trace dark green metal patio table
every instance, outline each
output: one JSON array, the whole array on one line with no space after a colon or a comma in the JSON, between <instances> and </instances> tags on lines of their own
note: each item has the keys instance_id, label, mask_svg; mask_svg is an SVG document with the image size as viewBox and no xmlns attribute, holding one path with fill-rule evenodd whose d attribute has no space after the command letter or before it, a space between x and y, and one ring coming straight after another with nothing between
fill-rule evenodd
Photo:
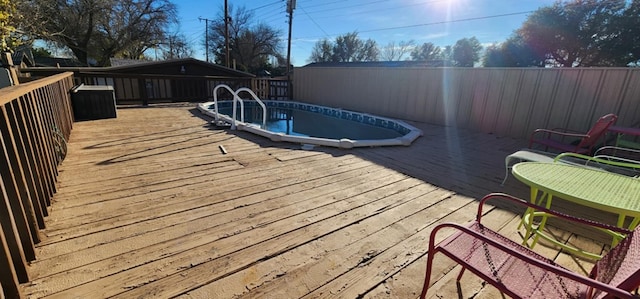
<instances>
[{"instance_id":1,"label":"dark green metal patio table","mask_svg":"<svg viewBox=\"0 0 640 299\"><path fill-rule=\"evenodd\" d=\"M594 169L572 165L557 163L524 162L513 165L512 172L516 178L531 188L531 202L539 204L546 199L545 207L550 208L553 196L558 197L577 204L612 213L618 215L617 227L623 227L627 216L633 217L629 227L631 229L635 228L640 221L640 179ZM542 237L557 245L576 253L593 258L598 258L599 255L586 252L558 242L553 238L547 235L542 231L547 219L547 214L528 209L523 216L523 222L526 226L527 231L523 244L528 244L528 240L532 233L536 235L530 247L534 247L539 237ZM536 229L532 227L533 217L543 217ZM615 233L610 232L614 237L614 245L621 237ZM538 192L543 192L538 201Z\"/></svg>"}]
</instances>

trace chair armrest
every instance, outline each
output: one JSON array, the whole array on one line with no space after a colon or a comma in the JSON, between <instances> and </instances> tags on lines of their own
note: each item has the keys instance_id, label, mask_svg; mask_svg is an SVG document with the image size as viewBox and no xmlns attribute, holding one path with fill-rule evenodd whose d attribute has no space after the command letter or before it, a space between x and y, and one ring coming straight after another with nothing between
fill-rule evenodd
<instances>
[{"instance_id":1,"label":"chair armrest","mask_svg":"<svg viewBox=\"0 0 640 299\"><path fill-rule=\"evenodd\" d=\"M594 156L603 156L621 158L629 160L633 163L640 163L640 150L636 149L623 147L613 146L604 146L599 148L595 151ZM636 158L636 159L629 158L631 157Z\"/></svg>"},{"instance_id":2,"label":"chair armrest","mask_svg":"<svg viewBox=\"0 0 640 299\"><path fill-rule=\"evenodd\" d=\"M611 225L573 216L549 209L532 203L508 194L500 193L492 193L487 195L480 200L476 217L476 222L481 223L481 221L483 206L488 200L497 199L502 199L527 207L532 208L536 210L541 211L562 219L581 224L604 229L624 234L628 234L632 232L631 230Z\"/></svg>"},{"instance_id":3,"label":"chair armrest","mask_svg":"<svg viewBox=\"0 0 640 299\"><path fill-rule=\"evenodd\" d=\"M582 138L589 137L589 135L587 134L575 132L568 132L558 131L546 129L537 129L531 134L532 139L534 135L540 133L546 133L548 137L550 134L555 134L563 136Z\"/></svg>"},{"instance_id":4,"label":"chair armrest","mask_svg":"<svg viewBox=\"0 0 640 299\"><path fill-rule=\"evenodd\" d=\"M529 148L533 148L532 147L536 140L539 140L550 139L552 135L556 135L561 136L561 140L562 140L566 137L571 137L583 139L589 137L587 134L569 133L557 131L546 129L537 129L531 133L529 140ZM541 137L535 138L540 135L544 135Z\"/></svg>"},{"instance_id":5,"label":"chair armrest","mask_svg":"<svg viewBox=\"0 0 640 299\"><path fill-rule=\"evenodd\" d=\"M631 153L640 154L640 150L631 148L615 146L604 146L599 148L598 148L595 153L596 154L600 154L600 152L607 151L607 150L618 151L630 152Z\"/></svg>"},{"instance_id":6,"label":"chair armrest","mask_svg":"<svg viewBox=\"0 0 640 299\"><path fill-rule=\"evenodd\" d=\"M593 157L585 155L573 153L561 153L555 157L554 162L563 161L563 158L568 157L572 157L580 159L585 160L584 166L585 164L587 167L589 162L594 162L613 166L627 168L636 169L640 169L640 161L633 160L614 156L603 155L593 156ZM574 164L576 163L568 162L570 164Z\"/></svg>"},{"instance_id":7,"label":"chair armrest","mask_svg":"<svg viewBox=\"0 0 640 299\"><path fill-rule=\"evenodd\" d=\"M578 134L583 133L582 131L574 130L566 128L554 128L550 130L564 133L576 133Z\"/></svg>"},{"instance_id":8,"label":"chair armrest","mask_svg":"<svg viewBox=\"0 0 640 299\"><path fill-rule=\"evenodd\" d=\"M436 248L435 241L437 232L443 228L452 228L458 230L460 233L469 235L498 249L526 263L580 283L605 292L618 298L633 298L633 294L629 292L601 282L586 276L575 273L553 263L547 262L534 258L523 253L493 239L485 236L465 226L454 223L444 223L436 226L430 234L429 249L429 253L436 253ZM484 198L481 203L489 199L503 196L498 194L494 195L489 195ZM525 250L529 250L528 248L518 245ZM507 196L511 199L514 197Z\"/></svg>"}]
</instances>

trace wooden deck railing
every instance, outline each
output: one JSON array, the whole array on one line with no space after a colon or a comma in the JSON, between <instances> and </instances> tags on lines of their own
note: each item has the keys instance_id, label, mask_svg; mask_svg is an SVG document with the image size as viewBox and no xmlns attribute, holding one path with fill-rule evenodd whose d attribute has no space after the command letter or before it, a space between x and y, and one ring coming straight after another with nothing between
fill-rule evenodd
<instances>
[{"instance_id":1,"label":"wooden deck railing","mask_svg":"<svg viewBox=\"0 0 640 299\"><path fill-rule=\"evenodd\" d=\"M117 104L146 104L192 101L206 101L212 97L211 92L214 87L219 84L226 84L235 89L245 87L252 89L260 99L275 100L284 100L289 99L288 79L284 78L263 78L241 77L208 76L148 74L119 73L94 70L97 69L67 68L68 71L73 71L74 85L108 85L114 88ZM21 71L27 73L33 78L41 78L62 72L66 69L44 68L26 68ZM225 90L220 90L219 98L230 98L230 95L224 94Z\"/></svg>"},{"instance_id":2,"label":"wooden deck railing","mask_svg":"<svg viewBox=\"0 0 640 299\"><path fill-rule=\"evenodd\" d=\"M27 83L0 89L0 241L0 292L8 298L21 297L19 283L30 281L27 269L27 263L36 259L34 245L41 241L40 230L45 228L44 217L48 215L48 207L51 203L51 198L56 191L57 168L66 153L66 144L72 128L73 119L69 92L73 84L73 73L67 72Z\"/></svg>"}]
</instances>

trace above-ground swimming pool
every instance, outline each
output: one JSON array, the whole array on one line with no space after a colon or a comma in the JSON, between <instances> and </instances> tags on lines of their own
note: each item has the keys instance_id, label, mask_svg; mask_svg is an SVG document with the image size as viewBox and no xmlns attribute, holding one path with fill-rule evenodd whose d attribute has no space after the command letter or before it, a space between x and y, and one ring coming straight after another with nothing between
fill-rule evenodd
<instances>
[{"instance_id":1,"label":"above-ground swimming pool","mask_svg":"<svg viewBox=\"0 0 640 299\"><path fill-rule=\"evenodd\" d=\"M404 122L396 120L351 111L314 105L291 101L262 101L266 107L266 117L263 119L263 110L256 100L243 100L244 114L241 115L240 103L236 103L236 121L233 120L233 101L218 101L218 123L235 124L236 128L269 138L274 141L284 141L296 143L337 147L344 148L379 146L409 145L422 134L420 130ZM198 109L207 115L216 118L216 113L213 102L206 102L198 105Z\"/></svg>"}]
</instances>

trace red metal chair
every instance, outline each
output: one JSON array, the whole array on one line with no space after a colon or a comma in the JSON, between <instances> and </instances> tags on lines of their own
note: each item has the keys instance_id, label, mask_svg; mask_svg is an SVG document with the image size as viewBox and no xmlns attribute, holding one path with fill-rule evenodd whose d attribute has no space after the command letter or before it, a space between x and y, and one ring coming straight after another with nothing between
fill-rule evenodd
<instances>
[{"instance_id":1,"label":"red metal chair","mask_svg":"<svg viewBox=\"0 0 640 299\"><path fill-rule=\"evenodd\" d=\"M529 149L535 144L539 144L545 146L545 152L549 148L553 148L563 152L571 152L590 155L599 139L605 135L609 127L614 124L617 119L616 114L608 114L601 117L587 133L579 133L564 129L556 129L552 130L546 129L537 129L531 134L529 142ZM571 138L571 141L566 141L565 138Z\"/></svg>"},{"instance_id":2,"label":"red metal chair","mask_svg":"<svg viewBox=\"0 0 640 299\"><path fill-rule=\"evenodd\" d=\"M465 226L449 223L439 225L431 232L428 253L426 275L422 292L420 298L425 298L429 286L434 254L441 252L461 265L462 269L457 279L458 283L465 270L469 270L507 295L514 298L640 298L632 293L640 284L640 236L635 236L640 228L632 231L574 217L550 210L506 194L489 194L480 201L476 221ZM571 221L619 232L628 236L624 239L597 262L588 277L571 271L556 264L552 261L513 241L483 226L481 222L483 204L488 200L496 198L505 199ZM436 245L435 243L436 235L443 228L456 229L453 234Z\"/></svg>"}]
</instances>

